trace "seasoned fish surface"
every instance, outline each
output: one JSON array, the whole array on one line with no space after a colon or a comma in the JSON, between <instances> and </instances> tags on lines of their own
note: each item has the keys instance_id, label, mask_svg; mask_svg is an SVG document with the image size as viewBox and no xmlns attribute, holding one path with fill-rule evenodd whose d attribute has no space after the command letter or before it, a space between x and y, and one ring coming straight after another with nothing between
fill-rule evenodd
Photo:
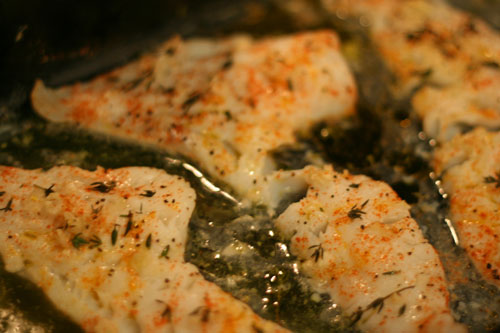
<instances>
[{"instance_id":1,"label":"seasoned fish surface","mask_svg":"<svg viewBox=\"0 0 500 333\"><path fill-rule=\"evenodd\" d=\"M324 6L341 16L352 16L361 17L364 24L368 26L372 39L386 61L387 66L395 73L402 92L408 92L424 81L440 86L449 85L464 77L465 73L471 69L488 62L500 63L500 36L484 22L439 0L366 0L360 1L338 0L323 0Z\"/></svg>"},{"instance_id":2,"label":"seasoned fish surface","mask_svg":"<svg viewBox=\"0 0 500 333\"><path fill-rule=\"evenodd\" d=\"M325 7L342 17L347 16L359 17L362 22L367 25L371 36L386 64L396 77L396 95L407 97L413 90L417 90L423 85L430 85L418 91L413 101L413 106L422 119L426 133L442 142L447 141L465 128L479 126L494 128L500 127L500 101L499 97L500 85L500 34L482 21L439 0L366 0L360 1L338 0L324 0Z\"/></svg>"},{"instance_id":3,"label":"seasoned fish surface","mask_svg":"<svg viewBox=\"0 0 500 333\"><path fill-rule=\"evenodd\" d=\"M422 118L424 131L432 137L441 142L446 142L463 131L476 126L493 129L500 129L500 69L485 66L473 71L468 72L464 78L449 86L440 88L427 86L420 90L413 99L413 106L418 115Z\"/></svg>"},{"instance_id":4,"label":"seasoned fish surface","mask_svg":"<svg viewBox=\"0 0 500 333\"><path fill-rule=\"evenodd\" d=\"M179 153L195 161L213 176L231 185L238 193L257 201L267 202L260 193L266 185L265 176L277 168L268 153L281 145L295 143L294 133L306 129L314 122L340 118L353 112L357 94L353 78L339 51L339 40L332 31L320 31L254 41L245 35L221 40L198 39L187 41L175 38L164 44L156 53L147 55L132 63L88 82L51 90L38 81L32 93L32 100L35 110L51 121L75 123L98 132L159 147L174 153Z\"/></svg>"},{"instance_id":5,"label":"seasoned fish surface","mask_svg":"<svg viewBox=\"0 0 500 333\"><path fill-rule=\"evenodd\" d=\"M301 171L283 174L282 177L299 178L307 184L307 195L300 201L292 204L277 218L276 225L285 236L291 239L291 252L301 260L303 273L308 275L313 285L322 292L327 292L362 331L377 332L463 332L466 328L454 322L448 306L449 297L443 270L436 251L424 238L416 222L410 217L409 206L385 183L374 181L364 176L354 176L347 173L337 173L330 167L319 168L308 167Z\"/></svg>"},{"instance_id":6,"label":"seasoned fish surface","mask_svg":"<svg viewBox=\"0 0 500 333\"><path fill-rule=\"evenodd\" d=\"M434 159L434 166L437 173L442 175L442 184L445 190L450 196L450 210L451 218L457 228L461 244L469 255L477 268L488 282L500 287L500 244L498 240L500 233L500 132L488 132L483 129L477 129L469 133L455 138L436 151Z\"/></svg>"},{"instance_id":7,"label":"seasoned fish surface","mask_svg":"<svg viewBox=\"0 0 500 333\"><path fill-rule=\"evenodd\" d=\"M56 167L45 172L38 170L31 171L0 166L0 251L7 271L16 273L39 285L53 303L89 332L278 332L286 331L276 324L260 319L249 307L202 278L196 267L183 261L188 223L195 204L195 193L181 177L167 175L164 171L147 168L128 168L90 172L73 167Z\"/></svg>"}]
</instances>

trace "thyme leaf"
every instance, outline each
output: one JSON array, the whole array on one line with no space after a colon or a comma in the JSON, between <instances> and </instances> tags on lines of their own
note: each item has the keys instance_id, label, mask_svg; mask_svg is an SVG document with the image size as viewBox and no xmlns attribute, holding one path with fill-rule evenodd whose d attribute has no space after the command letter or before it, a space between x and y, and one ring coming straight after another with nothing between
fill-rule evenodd
<instances>
[{"instance_id":1,"label":"thyme leaf","mask_svg":"<svg viewBox=\"0 0 500 333\"><path fill-rule=\"evenodd\" d=\"M95 208L94 207L91 203L91 210L93 215L97 215L102 210L103 206L102 206Z\"/></svg>"},{"instance_id":2,"label":"thyme leaf","mask_svg":"<svg viewBox=\"0 0 500 333\"><path fill-rule=\"evenodd\" d=\"M162 251L159 257L160 258L164 257L168 259L167 255L168 255L170 249L170 245L166 245L166 246Z\"/></svg>"},{"instance_id":3,"label":"thyme leaf","mask_svg":"<svg viewBox=\"0 0 500 333\"><path fill-rule=\"evenodd\" d=\"M496 176L490 176L484 177L484 183L489 184L496 184L495 187L496 188L500 188L500 172L498 172L494 175Z\"/></svg>"},{"instance_id":4,"label":"thyme leaf","mask_svg":"<svg viewBox=\"0 0 500 333\"><path fill-rule=\"evenodd\" d=\"M256 324L252 324L252 328L255 333L264 333L263 329L259 328L261 327L256 326Z\"/></svg>"},{"instance_id":5,"label":"thyme leaf","mask_svg":"<svg viewBox=\"0 0 500 333\"><path fill-rule=\"evenodd\" d=\"M201 94L196 92L192 94L191 95L188 99L186 99L182 105L182 109L186 112L189 111L189 110L193 104L194 104L201 98Z\"/></svg>"},{"instance_id":6,"label":"thyme leaf","mask_svg":"<svg viewBox=\"0 0 500 333\"><path fill-rule=\"evenodd\" d=\"M481 65L484 66L493 68L497 69L500 68L500 66L497 62L491 61L484 61L486 62L482 62Z\"/></svg>"},{"instance_id":7,"label":"thyme leaf","mask_svg":"<svg viewBox=\"0 0 500 333\"><path fill-rule=\"evenodd\" d=\"M314 258L315 262L319 262L317 261L321 258L322 260L324 255L324 250L322 247L321 243L317 245L310 246L309 249L315 248L315 249L312 255L311 254L311 258Z\"/></svg>"},{"instance_id":8,"label":"thyme leaf","mask_svg":"<svg viewBox=\"0 0 500 333\"><path fill-rule=\"evenodd\" d=\"M384 306L384 304L385 298L381 297L376 299L371 303L369 304L369 308L376 309L377 309L377 313L380 313Z\"/></svg>"},{"instance_id":9,"label":"thyme leaf","mask_svg":"<svg viewBox=\"0 0 500 333\"><path fill-rule=\"evenodd\" d=\"M351 321L350 325L351 327L355 325L361 318L363 314L363 311L360 307L358 310L351 315Z\"/></svg>"},{"instance_id":10,"label":"thyme leaf","mask_svg":"<svg viewBox=\"0 0 500 333\"><path fill-rule=\"evenodd\" d=\"M120 215L120 217L123 217L128 219L125 231L123 235L124 236L126 236L128 234L132 227L133 223L133 214L130 210L129 213L125 215Z\"/></svg>"},{"instance_id":11,"label":"thyme leaf","mask_svg":"<svg viewBox=\"0 0 500 333\"><path fill-rule=\"evenodd\" d=\"M200 314L201 311L201 321L204 322L208 322L210 313L210 308L209 308L205 306L199 306L188 315L190 315L192 316Z\"/></svg>"},{"instance_id":12,"label":"thyme leaf","mask_svg":"<svg viewBox=\"0 0 500 333\"><path fill-rule=\"evenodd\" d=\"M122 88L123 90L123 91L127 92L139 86L146 78L147 77L141 77L137 78L124 84Z\"/></svg>"},{"instance_id":13,"label":"thyme leaf","mask_svg":"<svg viewBox=\"0 0 500 333\"><path fill-rule=\"evenodd\" d=\"M422 79L425 79L430 77L433 72L433 70L432 68L428 68L428 69L421 71L415 73L415 74L420 75Z\"/></svg>"},{"instance_id":14,"label":"thyme leaf","mask_svg":"<svg viewBox=\"0 0 500 333\"><path fill-rule=\"evenodd\" d=\"M364 207L368 202L368 200L366 200L361 206L360 208L357 208L357 204L354 205L350 210L347 215L351 220L358 219L356 218L362 219L362 215L367 213L362 210Z\"/></svg>"},{"instance_id":15,"label":"thyme leaf","mask_svg":"<svg viewBox=\"0 0 500 333\"><path fill-rule=\"evenodd\" d=\"M401 306L398 312L398 315L399 317L403 315L406 309L406 304L405 304Z\"/></svg>"},{"instance_id":16,"label":"thyme leaf","mask_svg":"<svg viewBox=\"0 0 500 333\"><path fill-rule=\"evenodd\" d=\"M98 236L94 235L89 239L89 241L91 245L88 247L91 249L98 247L103 244L102 243L101 239Z\"/></svg>"},{"instance_id":17,"label":"thyme leaf","mask_svg":"<svg viewBox=\"0 0 500 333\"><path fill-rule=\"evenodd\" d=\"M11 205L12 205L13 198L11 197L7 203L5 207L1 208L0 211L9 212L7 211L12 211Z\"/></svg>"},{"instance_id":18,"label":"thyme leaf","mask_svg":"<svg viewBox=\"0 0 500 333\"><path fill-rule=\"evenodd\" d=\"M350 326L352 326L361 319L363 314L367 311L371 309L376 310L378 314L383 309L385 300L395 294L399 294L401 292L405 290L414 288L416 286L412 285L412 286L403 287L383 297L379 297L366 306L364 309L360 308L354 313L351 316L351 321ZM402 305L404 306L399 310L400 315L402 315L406 309L406 305Z\"/></svg>"},{"instance_id":19,"label":"thyme leaf","mask_svg":"<svg viewBox=\"0 0 500 333\"><path fill-rule=\"evenodd\" d=\"M232 67L233 63L233 60L231 59L227 59L223 64L221 69L224 70L226 70Z\"/></svg>"},{"instance_id":20,"label":"thyme leaf","mask_svg":"<svg viewBox=\"0 0 500 333\"><path fill-rule=\"evenodd\" d=\"M73 228L74 226L75 225L71 225L66 221L65 220L65 224L62 226L55 228L58 229L67 230L69 228Z\"/></svg>"},{"instance_id":21,"label":"thyme leaf","mask_svg":"<svg viewBox=\"0 0 500 333\"><path fill-rule=\"evenodd\" d=\"M191 313L189 313L190 316L197 315L202 308L202 306L198 306L198 307L194 309Z\"/></svg>"},{"instance_id":22,"label":"thyme leaf","mask_svg":"<svg viewBox=\"0 0 500 333\"><path fill-rule=\"evenodd\" d=\"M110 181L112 182L95 182L91 183L89 188L88 189L96 191L103 193L107 193L111 191L115 186L116 188L116 182L114 181Z\"/></svg>"},{"instance_id":23,"label":"thyme leaf","mask_svg":"<svg viewBox=\"0 0 500 333\"><path fill-rule=\"evenodd\" d=\"M172 311L171 307L168 305L166 305L166 307L162 313L161 315L163 318L167 318L168 321L171 321L171 317Z\"/></svg>"},{"instance_id":24,"label":"thyme leaf","mask_svg":"<svg viewBox=\"0 0 500 333\"><path fill-rule=\"evenodd\" d=\"M75 235L71 241L73 246L77 249L78 249L82 246L86 244L89 244L89 241L85 240L84 238L80 237L81 233L79 233Z\"/></svg>"},{"instance_id":25,"label":"thyme leaf","mask_svg":"<svg viewBox=\"0 0 500 333\"><path fill-rule=\"evenodd\" d=\"M45 188L41 186L35 184L34 186L43 190L44 190L45 197L48 197L50 194L55 192L55 191L51 189L56 185L54 184L51 185L47 188Z\"/></svg>"},{"instance_id":26,"label":"thyme leaf","mask_svg":"<svg viewBox=\"0 0 500 333\"><path fill-rule=\"evenodd\" d=\"M145 190L145 192L140 194L140 196L148 197L152 197L154 196L156 192L151 190Z\"/></svg>"},{"instance_id":27,"label":"thyme leaf","mask_svg":"<svg viewBox=\"0 0 500 333\"><path fill-rule=\"evenodd\" d=\"M175 91L175 87L172 87L166 88L162 86L160 86L159 89L160 89L162 93L167 94L173 94Z\"/></svg>"},{"instance_id":28,"label":"thyme leaf","mask_svg":"<svg viewBox=\"0 0 500 333\"><path fill-rule=\"evenodd\" d=\"M148 249L151 247L152 240L152 236L153 235L149 234L146 240L146 243L145 244Z\"/></svg>"},{"instance_id":29,"label":"thyme leaf","mask_svg":"<svg viewBox=\"0 0 500 333\"><path fill-rule=\"evenodd\" d=\"M206 307L205 306L202 312L201 321L205 323L207 323L209 320L210 312L210 308Z\"/></svg>"},{"instance_id":30,"label":"thyme leaf","mask_svg":"<svg viewBox=\"0 0 500 333\"><path fill-rule=\"evenodd\" d=\"M115 228L118 226L116 223L111 234L111 241L112 245L115 245L117 240L118 232L119 231Z\"/></svg>"}]
</instances>

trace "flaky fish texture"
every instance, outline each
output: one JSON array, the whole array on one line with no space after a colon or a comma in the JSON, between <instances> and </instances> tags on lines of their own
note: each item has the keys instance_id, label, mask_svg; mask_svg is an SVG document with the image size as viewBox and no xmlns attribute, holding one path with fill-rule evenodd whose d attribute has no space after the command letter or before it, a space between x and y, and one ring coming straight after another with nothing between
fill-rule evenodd
<instances>
[{"instance_id":1,"label":"flaky fish texture","mask_svg":"<svg viewBox=\"0 0 500 333\"><path fill-rule=\"evenodd\" d=\"M413 106L422 118L426 133L442 142L447 141L465 128L480 126L491 128L500 128L500 34L482 21L439 0L363 0L359 1L341 0L323 0L325 7L340 17L357 17L367 28L374 44L378 49L387 66L396 77L395 90L397 96L406 97L423 85L429 85L416 92L413 102Z\"/></svg>"},{"instance_id":2,"label":"flaky fish texture","mask_svg":"<svg viewBox=\"0 0 500 333\"><path fill-rule=\"evenodd\" d=\"M401 90L407 92L414 88L424 80L435 85L444 86L452 84L463 77L470 67L476 67L487 62L500 62L500 38L497 32L482 21L439 0L363 0L359 1L341 0L323 0L324 6L342 17L353 16L361 19L362 24L366 25L374 43L380 51L388 66L395 74Z\"/></svg>"},{"instance_id":3,"label":"flaky fish texture","mask_svg":"<svg viewBox=\"0 0 500 333\"><path fill-rule=\"evenodd\" d=\"M136 61L89 81L55 89L47 88L41 81L37 82L32 93L32 102L35 110L50 121L74 123L91 130L140 143L153 145L169 152L181 154L196 162L213 176L230 185L241 195L254 201L268 201L261 193L266 184L266 176L278 168L269 154L274 148L296 142L295 135L320 120L334 120L353 113L357 95L354 80L339 50L339 40L335 33L326 30L258 40L254 40L247 36L237 36L220 40L198 39L186 41L174 38L162 45L157 52L143 56Z\"/></svg>"},{"instance_id":4,"label":"flaky fish texture","mask_svg":"<svg viewBox=\"0 0 500 333\"><path fill-rule=\"evenodd\" d=\"M450 197L450 216L457 228L461 244L472 259L476 267L486 280L495 285L500 287L500 180L500 132L487 132L480 128L466 134L456 137L436 151L434 159L434 165L436 172L442 176L442 186Z\"/></svg>"},{"instance_id":5,"label":"flaky fish texture","mask_svg":"<svg viewBox=\"0 0 500 333\"><path fill-rule=\"evenodd\" d=\"M484 66L476 70L468 72L464 78L449 86L440 88L428 86L421 89L414 97L412 103L415 110L422 119L424 131L430 136L441 142L448 141L458 134L473 127L480 127L492 129L500 129L500 69Z\"/></svg>"},{"instance_id":6,"label":"flaky fish texture","mask_svg":"<svg viewBox=\"0 0 500 333\"><path fill-rule=\"evenodd\" d=\"M277 227L286 237L291 239L291 251L302 263L302 270L319 291L328 293L332 298L362 331L373 332L465 332L464 326L455 322L448 307L449 297L443 269L436 251L423 236L416 221L410 217L409 206L385 183L372 180L365 176L336 172L327 166L323 168L307 167L300 171L282 173L281 178L299 178L307 188L307 195L298 202L291 204L276 220Z\"/></svg>"},{"instance_id":7,"label":"flaky fish texture","mask_svg":"<svg viewBox=\"0 0 500 333\"><path fill-rule=\"evenodd\" d=\"M195 266L184 261L188 223L195 204L195 193L183 179L155 169L134 167L111 170L99 169L93 172L71 167L55 167L47 171L0 167L0 251L7 271L21 275L38 285L58 308L67 314L87 332L282 332L286 330L275 324L259 317L247 306L204 279Z\"/></svg>"}]
</instances>

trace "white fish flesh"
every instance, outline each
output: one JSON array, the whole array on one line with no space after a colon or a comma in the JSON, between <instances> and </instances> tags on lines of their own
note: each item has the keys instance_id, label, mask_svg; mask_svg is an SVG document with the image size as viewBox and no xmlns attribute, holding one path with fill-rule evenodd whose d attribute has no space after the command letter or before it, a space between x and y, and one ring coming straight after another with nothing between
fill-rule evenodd
<instances>
[{"instance_id":1,"label":"white fish flesh","mask_svg":"<svg viewBox=\"0 0 500 333\"><path fill-rule=\"evenodd\" d=\"M428 86L421 89L414 97L412 103L415 110L423 121L424 131L431 137L435 138L440 142L446 142L463 131L476 126L493 129L500 129L500 69L483 66L474 71L468 72L464 78L449 86L440 88Z\"/></svg>"},{"instance_id":2,"label":"white fish flesh","mask_svg":"<svg viewBox=\"0 0 500 333\"><path fill-rule=\"evenodd\" d=\"M195 266L184 261L188 222L194 208L196 195L187 182L180 178L155 169L136 167L91 172L72 167L55 167L47 171L0 167L0 251L7 271L18 274L38 285L56 306L89 332L286 332L283 328L258 316L246 305L203 278Z\"/></svg>"},{"instance_id":3,"label":"white fish flesh","mask_svg":"<svg viewBox=\"0 0 500 333\"><path fill-rule=\"evenodd\" d=\"M184 41L176 37L163 44L157 52L143 56L136 61L89 81L54 89L47 88L41 81L37 82L32 93L32 102L35 110L50 121L73 123L94 131L164 149L169 152L181 154L197 163L212 176L230 185L239 194L254 201L269 202L261 192L267 186L265 177L277 168L270 154L273 149L296 142L295 133L306 129L319 120L331 121L353 113L357 95L354 80L339 50L339 40L334 32L325 30L253 41L249 36L237 36L220 40L198 39Z\"/></svg>"},{"instance_id":4,"label":"white fish flesh","mask_svg":"<svg viewBox=\"0 0 500 333\"><path fill-rule=\"evenodd\" d=\"M467 128L478 126L493 128L500 128L500 34L481 20L474 17L439 0L366 0L360 1L338 0L323 0L324 6L339 17L353 16L359 18L362 24L366 25L372 40L379 51L387 66L395 76L396 81L394 85L396 97L408 97L416 90L413 100L413 108L422 119L425 133L443 143Z\"/></svg>"},{"instance_id":5,"label":"white fish flesh","mask_svg":"<svg viewBox=\"0 0 500 333\"><path fill-rule=\"evenodd\" d=\"M500 220L500 132L488 132L483 129L479 128L462 136L458 136L435 151L434 166L437 173L442 176L442 186L449 196L450 204L450 217L456 226L461 244L469 255L478 270L486 280L495 285L500 287Z\"/></svg>"},{"instance_id":6,"label":"white fish flesh","mask_svg":"<svg viewBox=\"0 0 500 333\"><path fill-rule=\"evenodd\" d=\"M365 176L336 172L327 166L322 168L308 167L302 170L283 173L281 178L298 178L307 187L307 195L298 202L291 204L276 220L277 227L286 237L291 239L291 252L299 258L303 270L317 290L328 293L332 298L362 331L373 332L465 332L464 326L455 322L448 306L449 296L442 266L436 251L423 236L416 221L411 218L408 205L385 183L372 180Z\"/></svg>"},{"instance_id":7,"label":"white fish flesh","mask_svg":"<svg viewBox=\"0 0 500 333\"><path fill-rule=\"evenodd\" d=\"M366 26L373 41L391 71L395 74L397 81L397 89L401 92L406 94L423 82L438 86L447 86L461 80L469 70L473 70L486 63L500 63L500 37L498 33L481 20L467 13L455 8L440 0L365 0L361 1L339 0L323 0L324 7L340 17L344 18L349 16L356 17Z\"/></svg>"}]
</instances>

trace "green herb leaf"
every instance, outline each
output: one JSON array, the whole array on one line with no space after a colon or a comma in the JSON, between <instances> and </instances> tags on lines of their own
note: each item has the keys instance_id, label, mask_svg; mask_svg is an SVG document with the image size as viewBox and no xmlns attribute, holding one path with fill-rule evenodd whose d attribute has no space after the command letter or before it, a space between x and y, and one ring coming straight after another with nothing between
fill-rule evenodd
<instances>
[{"instance_id":1,"label":"green herb leaf","mask_svg":"<svg viewBox=\"0 0 500 333\"><path fill-rule=\"evenodd\" d=\"M168 259L167 255L168 255L170 249L170 245L166 245L166 246L162 251L159 257L160 258L164 257Z\"/></svg>"},{"instance_id":2,"label":"green herb leaf","mask_svg":"<svg viewBox=\"0 0 500 333\"><path fill-rule=\"evenodd\" d=\"M186 99L182 105L182 109L187 112L191 107L194 104L201 98L201 94L199 93L193 93L187 100Z\"/></svg>"},{"instance_id":3,"label":"green herb leaf","mask_svg":"<svg viewBox=\"0 0 500 333\"><path fill-rule=\"evenodd\" d=\"M116 182L114 181L112 181L107 183L103 182L95 182L90 184L92 185L88 188L91 190L97 191L103 193L107 193L111 191L115 186L116 188Z\"/></svg>"},{"instance_id":4,"label":"green herb leaf","mask_svg":"<svg viewBox=\"0 0 500 333\"><path fill-rule=\"evenodd\" d=\"M126 236L128 234L132 227L133 223L133 214L130 210L129 213L126 215L120 215L120 217L126 218L128 219L125 231L123 236Z\"/></svg>"},{"instance_id":5,"label":"green herb leaf","mask_svg":"<svg viewBox=\"0 0 500 333\"><path fill-rule=\"evenodd\" d=\"M9 212L7 211L12 211L11 205L12 205L13 198L11 197L5 207L1 208L0 211Z\"/></svg>"},{"instance_id":6,"label":"green herb leaf","mask_svg":"<svg viewBox=\"0 0 500 333\"><path fill-rule=\"evenodd\" d=\"M167 318L168 321L171 321L171 317L172 311L171 307L168 305L166 305L166 307L164 311L163 311L161 315L163 318Z\"/></svg>"},{"instance_id":7,"label":"green herb leaf","mask_svg":"<svg viewBox=\"0 0 500 333\"><path fill-rule=\"evenodd\" d=\"M118 232L118 230L116 228L117 226L116 223L111 234L111 239L112 245L115 245L117 240Z\"/></svg>"},{"instance_id":8,"label":"green herb leaf","mask_svg":"<svg viewBox=\"0 0 500 333\"><path fill-rule=\"evenodd\" d=\"M222 66L222 70L226 70L233 66L233 60L231 59L229 59L225 61Z\"/></svg>"},{"instance_id":9,"label":"green herb leaf","mask_svg":"<svg viewBox=\"0 0 500 333\"><path fill-rule=\"evenodd\" d=\"M497 177L491 176L484 177L484 182L487 184L496 184L495 187L496 188L500 188L500 173L498 172L494 175Z\"/></svg>"},{"instance_id":10,"label":"green herb leaf","mask_svg":"<svg viewBox=\"0 0 500 333\"><path fill-rule=\"evenodd\" d=\"M93 208L95 207L91 204L91 208L92 214L97 215L102 210L103 206L98 207L100 206L96 207L98 208Z\"/></svg>"},{"instance_id":11,"label":"green herb leaf","mask_svg":"<svg viewBox=\"0 0 500 333\"><path fill-rule=\"evenodd\" d=\"M51 189L53 188L55 184L50 185L48 188L44 188L40 186L35 184L34 186L43 190L44 190L45 197L48 197L50 194L55 192L55 191Z\"/></svg>"},{"instance_id":12,"label":"green herb leaf","mask_svg":"<svg viewBox=\"0 0 500 333\"><path fill-rule=\"evenodd\" d=\"M359 218L360 219L362 218L362 214L367 214L362 209L367 202L366 200L365 203L359 208L357 208L357 205L354 205L350 210L347 215L352 220Z\"/></svg>"},{"instance_id":13,"label":"green herb leaf","mask_svg":"<svg viewBox=\"0 0 500 333\"><path fill-rule=\"evenodd\" d=\"M401 288L383 297L380 297L376 299L364 308L365 309L359 308L351 317L351 321L350 326L352 326L361 319L364 312L372 309L377 310L377 313L380 313L384 306L385 300L395 294L399 294L401 292L405 290L415 288L414 284L413 286L409 286ZM400 316L403 314L406 309L406 307L404 304L399 310Z\"/></svg>"},{"instance_id":14,"label":"green herb leaf","mask_svg":"<svg viewBox=\"0 0 500 333\"><path fill-rule=\"evenodd\" d=\"M95 248L103 244L102 243L101 239L98 236L94 235L89 239L89 242L92 244L88 247L91 249Z\"/></svg>"},{"instance_id":15,"label":"green herb leaf","mask_svg":"<svg viewBox=\"0 0 500 333\"><path fill-rule=\"evenodd\" d=\"M128 221L126 227L126 229L123 236L126 236L130 230L131 230L132 226L133 223L131 219L129 220Z\"/></svg>"},{"instance_id":16,"label":"green herb leaf","mask_svg":"<svg viewBox=\"0 0 500 333\"><path fill-rule=\"evenodd\" d=\"M86 244L89 244L89 241L85 240L84 238L80 237L81 233L79 233L75 235L71 241L73 246L78 249L82 246Z\"/></svg>"},{"instance_id":17,"label":"green herb leaf","mask_svg":"<svg viewBox=\"0 0 500 333\"><path fill-rule=\"evenodd\" d=\"M322 259L324 254L324 250L322 247L321 243L317 245L310 246L309 249L316 248L311 256L312 259L313 257L316 263L320 258Z\"/></svg>"},{"instance_id":18,"label":"green herb leaf","mask_svg":"<svg viewBox=\"0 0 500 333\"><path fill-rule=\"evenodd\" d=\"M209 321L210 313L211 312L210 308L206 307L205 306L202 312L201 321L205 323L207 323Z\"/></svg>"},{"instance_id":19,"label":"green herb leaf","mask_svg":"<svg viewBox=\"0 0 500 333\"><path fill-rule=\"evenodd\" d=\"M401 306L398 312L398 315L399 317L403 315L406 309L406 304L405 304Z\"/></svg>"},{"instance_id":20,"label":"green herb leaf","mask_svg":"<svg viewBox=\"0 0 500 333\"><path fill-rule=\"evenodd\" d=\"M156 192L151 190L145 190L145 192L140 194L141 196L148 197L152 197L154 196Z\"/></svg>"}]
</instances>

